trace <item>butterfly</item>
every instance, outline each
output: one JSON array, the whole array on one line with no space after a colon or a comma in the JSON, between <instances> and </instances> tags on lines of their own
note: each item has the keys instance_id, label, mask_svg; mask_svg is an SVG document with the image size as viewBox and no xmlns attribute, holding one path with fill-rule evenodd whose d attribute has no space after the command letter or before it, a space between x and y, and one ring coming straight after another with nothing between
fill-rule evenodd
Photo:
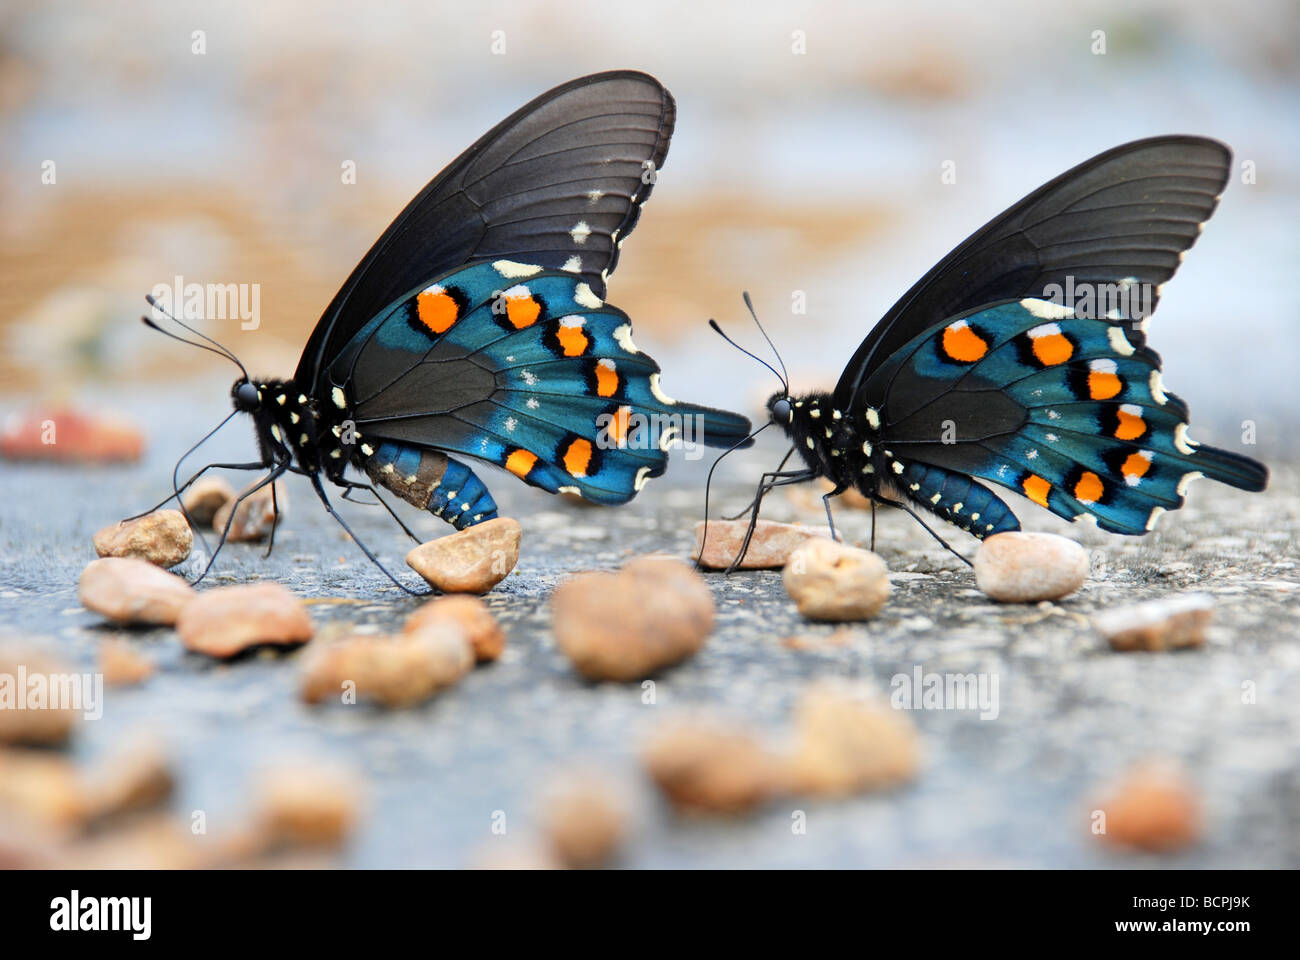
<instances>
[{"instance_id":1,"label":"butterfly","mask_svg":"<svg viewBox=\"0 0 1300 960\"><path fill-rule=\"evenodd\" d=\"M1246 491L1264 490L1268 469L1254 459L1198 443L1188 436L1188 405L1162 385L1160 357L1146 345L1147 323L1161 291L1211 216L1230 175L1231 151L1220 142L1193 136L1163 136L1124 144L1090 159L1039 188L978 230L917 282L872 329L849 361L833 391L791 396L787 376L766 404L768 423L782 429L794 445L776 470L762 475L752 513L771 488L826 477L834 486L823 498L833 532L830 499L852 488L876 502L929 512L980 539L1021 528L1016 515L984 482L1008 488L1065 519L1093 518L1102 530L1136 536L1151 530L1162 513L1180 508L1190 481L1206 476ZM796 452L802 465L784 469Z\"/></svg>"},{"instance_id":2,"label":"butterfly","mask_svg":"<svg viewBox=\"0 0 1300 960\"><path fill-rule=\"evenodd\" d=\"M292 379L252 378L231 351L182 323L208 344L186 341L232 359L242 371L230 390L234 411L252 416L261 457L254 462L211 466L269 471L243 497L289 472L307 476L322 503L380 569L385 569L332 506L324 485L372 494L418 543L380 494L381 488L463 530L498 516L496 502L466 460L499 466L528 484L553 493L573 493L598 504L623 504L665 469L669 447L683 438L720 447L743 442L751 427L743 416L674 400L662 390L658 365L633 343L628 315L605 302L606 282L664 163L675 122L675 100L658 81L642 72L616 71L574 79L533 100L493 128L430 182L395 219L345 281L313 330ZM176 497L203 472L179 486L179 462L172 478Z\"/></svg>"}]
</instances>

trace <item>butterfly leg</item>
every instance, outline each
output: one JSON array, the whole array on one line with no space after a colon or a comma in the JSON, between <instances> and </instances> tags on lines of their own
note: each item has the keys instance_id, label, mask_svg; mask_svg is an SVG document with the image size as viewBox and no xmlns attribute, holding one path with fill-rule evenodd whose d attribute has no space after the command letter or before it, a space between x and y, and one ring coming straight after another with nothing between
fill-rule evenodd
<instances>
[{"instance_id":1,"label":"butterfly leg","mask_svg":"<svg viewBox=\"0 0 1300 960\"><path fill-rule=\"evenodd\" d=\"M928 525L922 518L905 503L882 498L882 502L902 509L910 515L938 542L947 550L968 566L973 567L973 563L954 548Z\"/></svg>"},{"instance_id":2,"label":"butterfly leg","mask_svg":"<svg viewBox=\"0 0 1300 960\"><path fill-rule=\"evenodd\" d=\"M752 500L747 506L733 515L722 519L733 521L750 512L757 501ZM778 474L784 469L785 465L794 453L796 448L792 447L786 454L773 473Z\"/></svg>"},{"instance_id":3,"label":"butterfly leg","mask_svg":"<svg viewBox=\"0 0 1300 960\"><path fill-rule=\"evenodd\" d=\"M423 542L417 537L379 493L377 489L371 484L366 484L344 479L334 481L346 489L341 499L354 503L362 504L362 502L351 499L349 495L355 490L366 490L374 495L378 504L384 507L387 512L412 541L418 544Z\"/></svg>"},{"instance_id":4,"label":"butterfly leg","mask_svg":"<svg viewBox=\"0 0 1300 960\"><path fill-rule=\"evenodd\" d=\"M215 562L217 556L227 541L229 532L240 504L249 497L264 487L275 482L289 467L285 462L274 465L270 473L240 495L232 502L231 509L217 544L202 573L191 583L196 586L207 576Z\"/></svg>"},{"instance_id":5,"label":"butterfly leg","mask_svg":"<svg viewBox=\"0 0 1300 960\"><path fill-rule=\"evenodd\" d=\"M820 474L810 468L796 471L775 471L767 472L762 475L754 501L750 521L739 552L725 572L728 576L737 569L747 553L758 519L763 497L775 487L797 484L813 479Z\"/></svg>"},{"instance_id":6,"label":"butterfly leg","mask_svg":"<svg viewBox=\"0 0 1300 960\"><path fill-rule=\"evenodd\" d=\"M334 518L373 564L377 567L397 586L408 595L415 596L428 596L434 591L414 591L397 579L378 559L353 531L343 518L334 508L325 491L319 475L313 475L310 480L319 498L330 516Z\"/></svg>"},{"instance_id":7,"label":"butterfly leg","mask_svg":"<svg viewBox=\"0 0 1300 960\"><path fill-rule=\"evenodd\" d=\"M823 501L831 534L831 539L838 542L841 540L836 531L832 515L830 503L831 498L840 495L848 489L849 484L837 484L835 488L823 496Z\"/></svg>"}]
</instances>

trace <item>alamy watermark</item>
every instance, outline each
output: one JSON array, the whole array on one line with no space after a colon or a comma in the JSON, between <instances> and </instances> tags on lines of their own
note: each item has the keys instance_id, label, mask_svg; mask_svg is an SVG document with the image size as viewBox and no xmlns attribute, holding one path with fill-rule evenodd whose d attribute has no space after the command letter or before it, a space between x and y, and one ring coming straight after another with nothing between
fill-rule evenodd
<instances>
[{"instance_id":1,"label":"alamy watermark","mask_svg":"<svg viewBox=\"0 0 1300 960\"><path fill-rule=\"evenodd\" d=\"M25 665L19 664L15 673L0 672L0 710L68 710L81 711L86 719L95 720L103 716L103 674L96 674L28 672Z\"/></svg>"},{"instance_id":2,"label":"alamy watermark","mask_svg":"<svg viewBox=\"0 0 1300 960\"><path fill-rule=\"evenodd\" d=\"M260 325L260 283L186 283L182 275L176 275L171 284L156 284L151 291L155 303L153 310L155 320L162 320L166 313L184 320L206 321L239 319L242 330L256 330Z\"/></svg>"},{"instance_id":3,"label":"alamy watermark","mask_svg":"<svg viewBox=\"0 0 1300 960\"><path fill-rule=\"evenodd\" d=\"M999 700L999 678L997 673L971 673L967 674L926 672L921 665L916 665L910 673L898 673L891 678L890 703L897 710L978 710L981 720L997 719L1000 711Z\"/></svg>"}]
</instances>

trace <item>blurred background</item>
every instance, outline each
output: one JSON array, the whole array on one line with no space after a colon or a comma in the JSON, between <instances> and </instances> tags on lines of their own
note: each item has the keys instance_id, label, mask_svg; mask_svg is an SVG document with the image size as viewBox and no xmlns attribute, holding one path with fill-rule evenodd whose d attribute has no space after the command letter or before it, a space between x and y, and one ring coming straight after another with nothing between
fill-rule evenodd
<instances>
[{"instance_id":1,"label":"blurred background","mask_svg":"<svg viewBox=\"0 0 1300 960\"><path fill-rule=\"evenodd\" d=\"M831 384L861 337L916 277L987 219L1064 169L1125 140L1172 131L1213 135L1234 147L1238 167L1216 215L1161 301L1151 337L1166 362L1166 383L1189 401L1202 440L1236 433L1243 418L1258 422L1260 457L1295 450L1300 256L1300 6L1294 1L1176 3L1103 0L1059 6L1008 2L895 4L634 2L463 3L233 2L217 6L165 0L130 4L7 0L0 14L0 380L4 406L126 392L136 383L185 384L187 400L221 413L232 371L211 356L164 340L138 324L145 294L159 282L258 283L261 294L261 328L214 320L209 329L263 375L287 375L331 294L395 214L422 185L499 118L555 83L602 68L633 67L655 73L678 98L679 125L659 186L611 284L611 300L633 316L639 343L663 363L670 392L755 413L774 381L706 330L711 315L751 342L739 293L749 288L802 389ZM791 312L798 290L806 296L807 316ZM341 182L344 162L355 162L355 183Z\"/></svg>"}]
</instances>

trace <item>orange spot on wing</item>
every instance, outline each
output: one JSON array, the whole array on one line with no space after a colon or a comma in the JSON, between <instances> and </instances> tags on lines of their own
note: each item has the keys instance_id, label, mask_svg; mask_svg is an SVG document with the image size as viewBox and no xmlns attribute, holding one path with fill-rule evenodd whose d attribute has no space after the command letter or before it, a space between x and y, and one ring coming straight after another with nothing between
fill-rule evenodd
<instances>
[{"instance_id":1,"label":"orange spot on wing","mask_svg":"<svg viewBox=\"0 0 1300 960\"><path fill-rule=\"evenodd\" d=\"M576 438L569 445L563 455L563 461L565 468L573 477L585 477L591 462L593 450L591 442L582 438Z\"/></svg>"},{"instance_id":2,"label":"orange spot on wing","mask_svg":"<svg viewBox=\"0 0 1300 960\"><path fill-rule=\"evenodd\" d=\"M1074 351L1074 346L1065 335L1057 333L1031 337L1033 354L1043 366L1051 366L1066 362L1070 359Z\"/></svg>"},{"instance_id":3,"label":"orange spot on wing","mask_svg":"<svg viewBox=\"0 0 1300 960\"><path fill-rule=\"evenodd\" d=\"M1118 375L1111 373L1093 371L1088 374L1088 386L1090 398L1096 400L1102 400L1109 399L1117 395L1122 390L1122 382Z\"/></svg>"},{"instance_id":4,"label":"orange spot on wing","mask_svg":"<svg viewBox=\"0 0 1300 960\"><path fill-rule=\"evenodd\" d=\"M608 429L609 434L620 447L625 446L630 426L630 419L632 412L631 406L620 406L611 417Z\"/></svg>"},{"instance_id":5,"label":"orange spot on wing","mask_svg":"<svg viewBox=\"0 0 1300 960\"><path fill-rule=\"evenodd\" d=\"M562 324L557 329L557 338L565 356L570 357L581 356L591 343L590 339L585 333L580 325L569 326Z\"/></svg>"},{"instance_id":6,"label":"orange spot on wing","mask_svg":"<svg viewBox=\"0 0 1300 960\"><path fill-rule=\"evenodd\" d=\"M417 295L417 310L419 321L436 334L443 334L454 325L458 318L459 308L454 299L445 291L437 290L426 290Z\"/></svg>"},{"instance_id":7,"label":"orange spot on wing","mask_svg":"<svg viewBox=\"0 0 1300 960\"><path fill-rule=\"evenodd\" d=\"M1084 472L1076 483L1073 492L1075 497L1083 503L1094 503L1101 499L1104 491L1104 486L1099 476L1092 472Z\"/></svg>"},{"instance_id":8,"label":"orange spot on wing","mask_svg":"<svg viewBox=\"0 0 1300 960\"><path fill-rule=\"evenodd\" d=\"M539 459L536 455L526 450L520 449L512 452L508 457L504 467L510 472L521 478L525 478Z\"/></svg>"},{"instance_id":9,"label":"orange spot on wing","mask_svg":"<svg viewBox=\"0 0 1300 960\"><path fill-rule=\"evenodd\" d=\"M1146 425L1141 415L1128 412L1121 408L1116 411L1118 420L1114 435L1117 439L1126 440L1134 440L1139 438L1145 433Z\"/></svg>"},{"instance_id":10,"label":"orange spot on wing","mask_svg":"<svg viewBox=\"0 0 1300 960\"><path fill-rule=\"evenodd\" d=\"M1026 496L1031 500L1044 507L1048 507L1048 497L1051 487L1050 482L1044 478L1030 473L1022 482L1022 487Z\"/></svg>"},{"instance_id":11,"label":"orange spot on wing","mask_svg":"<svg viewBox=\"0 0 1300 960\"><path fill-rule=\"evenodd\" d=\"M1146 475L1151 466L1151 458L1144 453L1134 452L1128 456L1122 465L1121 470L1126 479L1137 480Z\"/></svg>"},{"instance_id":12,"label":"orange spot on wing","mask_svg":"<svg viewBox=\"0 0 1300 960\"><path fill-rule=\"evenodd\" d=\"M619 376L612 360L600 360L595 367L596 387L598 395L602 397L609 397L615 394L619 385Z\"/></svg>"},{"instance_id":13,"label":"orange spot on wing","mask_svg":"<svg viewBox=\"0 0 1300 960\"><path fill-rule=\"evenodd\" d=\"M988 352L988 344L963 320L945 327L942 337L942 348L947 357L958 362L972 363L982 358Z\"/></svg>"},{"instance_id":14,"label":"orange spot on wing","mask_svg":"<svg viewBox=\"0 0 1300 960\"><path fill-rule=\"evenodd\" d=\"M541 306L539 302L529 294L524 296L506 297L506 307L507 317L512 325L517 329L522 329L536 322L540 314Z\"/></svg>"}]
</instances>

